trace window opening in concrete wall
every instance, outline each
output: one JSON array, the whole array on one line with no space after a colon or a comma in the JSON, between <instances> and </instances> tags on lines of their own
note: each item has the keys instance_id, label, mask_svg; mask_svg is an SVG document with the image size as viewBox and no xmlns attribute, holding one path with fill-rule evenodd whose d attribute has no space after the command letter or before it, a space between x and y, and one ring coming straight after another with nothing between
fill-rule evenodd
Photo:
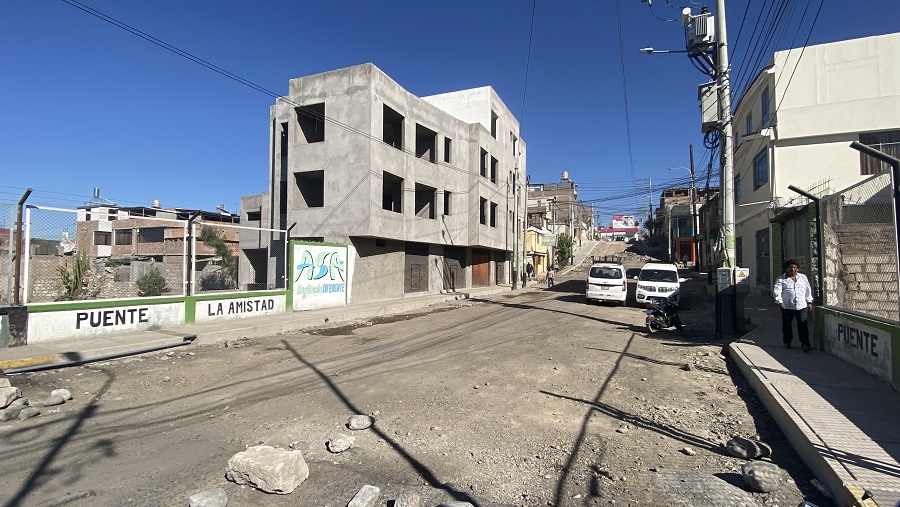
<instances>
[{"instance_id":1,"label":"window opening in concrete wall","mask_svg":"<svg viewBox=\"0 0 900 507\"><path fill-rule=\"evenodd\" d=\"M164 242L164 227L149 227L139 229L138 238L138 243L155 243Z\"/></svg>"},{"instance_id":2,"label":"window opening in concrete wall","mask_svg":"<svg viewBox=\"0 0 900 507\"><path fill-rule=\"evenodd\" d=\"M443 159L445 163L451 163L452 139L444 137L444 150Z\"/></svg>"},{"instance_id":3,"label":"window opening in concrete wall","mask_svg":"<svg viewBox=\"0 0 900 507\"><path fill-rule=\"evenodd\" d=\"M490 204L490 226L492 227L496 227L497 217L497 204L492 202Z\"/></svg>"},{"instance_id":4,"label":"window opening in concrete wall","mask_svg":"<svg viewBox=\"0 0 900 507\"><path fill-rule=\"evenodd\" d=\"M445 190L444 193L443 211L443 215L448 216L451 214L451 208L452 210L451 203L452 198L451 196L451 192Z\"/></svg>"},{"instance_id":5,"label":"window opening in concrete wall","mask_svg":"<svg viewBox=\"0 0 900 507\"><path fill-rule=\"evenodd\" d=\"M288 187L287 181L288 173L288 123L281 123L280 142L280 171L277 171L280 177L279 186L279 228L285 228L287 217L288 201L287 203Z\"/></svg>"},{"instance_id":6,"label":"window opening in concrete wall","mask_svg":"<svg viewBox=\"0 0 900 507\"><path fill-rule=\"evenodd\" d=\"M261 211L248 211L247 214L246 220L252 222L259 222L261 219Z\"/></svg>"},{"instance_id":7,"label":"window opening in concrete wall","mask_svg":"<svg viewBox=\"0 0 900 507\"><path fill-rule=\"evenodd\" d=\"M770 96L769 89L765 88L761 94L761 121L760 128L767 126L770 120Z\"/></svg>"},{"instance_id":8,"label":"window opening in concrete wall","mask_svg":"<svg viewBox=\"0 0 900 507\"><path fill-rule=\"evenodd\" d=\"M437 133L419 124L416 124L416 156L419 158L425 159L433 163L436 162Z\"/></svg>"},{"instance_id":9,"label":"window opening in concrete wall","mask_svg":"<svg viewBox=\"0 0 900 507\"><path fill-rule=\"evenodd\" d=\"M490 178L491 182L496 183L497 181L498 161L495 157L490 157Z\"/></svg>"},{"instance_id":10,"label":"window opening in concrete wall","mask_svg":"<svg viewBox=\"0 0 900 507\"><path fill-rule=\"evenodd\" d=\"M487 199L483 198L480 198L480 211L479 209L480 217L480 224L486 225L487 221Z\"/></svg>"},{"instance_id":11,"label":"window opening in concrete wall","mask_svg":"<svg viewBox=\"0 0 900 507\"><path fill-rule=\"evenodd\" d=\"M753 132L753 122L752 113L748 113L745 123L745 128L746 134L749 134Z\"/></svg>"},{"instance_id":12,"label":"window opening in concrete wall","mask_svg":"<svg viewBox=\"0 0 900 507\"><path fill-rule=\"evenodd\" d=\"M415 183L415 213L416 217L434 219L435 217L435 211L436 189L432 187L418 183Z\"/></svg>"},{"instance_id":13,"label":"window opening in concrete wall","mask_svg":"<svg viewBox=\"0 0 900 507\"><path fill-rule=\"evenodd\" d=\"M294 207L299 208L316 208L324 206L324 170L295 173L296 188L298 189L300 198L295 203Z\"/></svg>"},{"instance_id":14,"label":"window opening in concrete wall","mask_svg":"<svg viewBox=\"0 0 900 507\"><path fill-rule=\"evenodd\" d=\"M303 135L303 143L308 144L322 142L325 140L324 136L325 130L324 126L325 110L325 103L319 103L302 106L295 108L298 124Z\"/></svg>"},{"instance_id":15,"label":"window opening in concrete wall","mask_svg":"<svg viewBox=\"0 0 900 507\"><path fill-rule=\"evenodd\" d=\"M734 178L733 193L734 191L734 200L735 204L740 203L741 197L741 174L736 174Z\"/></svg>"},{"instance_id":16,"label":"window opening in concrete wall","mask_svg":"<svg viewBox=\"0 0 900 507\"><path fill-rule=\"evenodd\" d=\"M111 233L103 231L94 231L94 245L102 245L106 246L111 245Z\"/></svg>"},{"instance_id":17,"label":"window opening in concrete wall","mask_svg":"<svg viewBox=\"0 0 900 507\"><path fill-rule=\"evenodd\" d=\"M498 118L497 114L493 111L491 111L491 133L492 137L496 139L497 138L498 126Z\"/></svg>"},{"instance_id":18,"label":"window opening in concrete wall","mask_svg":"<svg viewBox=\"0 0 900 507\"><path fill-rule=\"evenodd\" d=\"M403 149L403 127L404 117L385 104L383 107L383 141L388 144L398 149Z\"/></svg>"},{"instance_id":19,"label":"window opening in concrete wall","mask_svg":"<svg viewBox=\"0 0 900 507\"><path fill-rule=\"evenodd\" d=\"M487 177L488 165L488 157L489 157L488 153L485 149L481 149L480 166L480 175L483 177Z\"/></svg>"},{"instance_id":20,"label":"window opening in concrete wall","mask_svg":"<svg viewBox=\"0 0 900 507\"><path fill-rule=\"evenodd\" d=\"M383 182L382 203L383 209L398 213L402 213L403 178L384 171L383 174Z\"/></svg>"},{"instance_id":21,"label":"window opening in concrete wall","mask_svg":"<svg viewBox=\"0 0 900 507\"><path fill-rule=\"evenodd\" d=\"M132 245L132 241L133 235L131 229L120 229L115 231L115 245Z\"/></svg>"},{"instance_id":22,"label":"window opening in concrete wall","mask_svg":"<svg viewBox=\"0 0 900 507\"><path fill-rule=\"evenodd\" d=\"M882 152L895 158L900 158L900 130L888 131L861 134L859 136L859 142ZM860 153L860 175L867 175L878 174L879 172L889 170L890 166L885 162L878 160L871 156L864 153Z\"/></svg>"},{"instance_id":23,"label":"window opening in concrete wall","mask_svg":"<svg viewBox=\"0 0 900 507\"><path fill-rule=\"evenodd\" d=\"M281 127L279 140L280 160L280 167L282 171L286 171L288 163L288 124L287 122L281 123Z\"/></svg>"},{"instance_id":24,"label":"window opening in concrete wall","mask_svg":"<svg viewBox=\"0 0 900 507\"><path fill-rule=\"evenodd\" d=\"M768 153L767 149L763 149L754 159L754 190L758 189L764 184L768 183L769 175Z\"/></svg>"},{"instance_id":25,"label":"window opening in concrete wall","mask_svg":"<svg viewBox=\"0 0 900 507\"><path fill-rule=\"evenodd\" d=\"M512 154L515 158L518 154L518 140L514 133L510 132L512 149Z\"/></svg>"}]
</instances>

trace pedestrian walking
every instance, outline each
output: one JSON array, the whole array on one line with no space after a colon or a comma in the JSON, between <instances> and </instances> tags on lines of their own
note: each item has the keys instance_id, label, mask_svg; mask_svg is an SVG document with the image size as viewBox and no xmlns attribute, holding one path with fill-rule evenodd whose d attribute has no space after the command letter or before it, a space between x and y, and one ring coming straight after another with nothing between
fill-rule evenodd
<instances>
[{"instance_id":1,"label":"pedestrian walking","mask_svg":"<svg viewBox=\"0 0 900 507\"><path fill-rule=\"evenodd\" d=\"M796 318L798 335L802 350L808 352L813 349L809 340L808 319L809 313L813 308L813 298L810 284L806 276L799 272L799 263L794 259L789 259L785 264L785 272L777 278L773 290L775 301L780 306L782 319L782 331L784 347L790 349L793 338L792 327L792 321Z\"/></svg>"},{"instance_id":2,"label":"pedestrian walking","mask_svg":"<svg viewBox=\"0 0 900 507\"><path fill-rule=\"evenodd\" d=\"M682 257L682 259L683 267L686 268L688 267L688 263L690 258L688 254L686 253L684 253Z\"/></svg>"},{"instance_id":3,"label":"pedestrian walking","mask_svg":"<svg viewBox=\"0 0 900 507\"><path fill-rule=\"evenodd\" d=\"M534 276L534 269L533 265L529 262L526 266L526 272L529 280L532 280Z\"/></svg>"},{"instance_id":4,"label":"pedestrian walking","mask_svg":"<svg viewBox=\"0 0 900 507\"><path fill-rule=\"evenodd\" d=\"M547 275L547 277L548 287L552 287L554 284L554 270L552 265L548 270Z\"/></svg>"}]
</instances>

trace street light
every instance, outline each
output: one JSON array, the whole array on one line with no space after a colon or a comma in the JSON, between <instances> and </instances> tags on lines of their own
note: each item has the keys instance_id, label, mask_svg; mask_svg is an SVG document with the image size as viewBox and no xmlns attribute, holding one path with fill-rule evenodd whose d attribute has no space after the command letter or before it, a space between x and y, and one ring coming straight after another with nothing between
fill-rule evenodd
<instances>
[{"instance_id":1,"label":"street light","mask_svg":"<svg viewBox=\"0 0 900 507\"><path fill-rule=\"evenodd\" d=\"M651 47L640 48L639 52L643 54L653 54L658 53L662 54L667 53L687 53L690 51L684 50L656 50Z\"/></svg>"}]
</instances>

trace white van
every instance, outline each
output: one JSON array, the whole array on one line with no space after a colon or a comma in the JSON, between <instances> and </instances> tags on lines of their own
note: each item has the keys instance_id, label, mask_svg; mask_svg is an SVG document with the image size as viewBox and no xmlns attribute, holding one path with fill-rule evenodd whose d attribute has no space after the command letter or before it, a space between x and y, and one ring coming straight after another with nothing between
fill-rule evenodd
<instances>
[{"instance_id":1,"label":"white van","mask_svg":"<svg viewBox=\"0 0 900 507\"><path fill-rule=\"evenodd\" d=\"M609 262L594 263L590 269L586 280L585 297L587 303L594 301L611 301L619 303L622 307L626 305L627 289L627 281L624 268L621 264Z\"/></svg>"},{"instance_id":2,"label":"white van","mask_svg":"<svg viewBox=\"0 0 900 507\"><path fill-rule=\"evenodd\" d=\"M646 304L651 298L666 298L674 293L673 300L677 307L680 299L680 284L687 279L679 277L677 265L670 263L646 263L641 269L639 276L635 277L638 282L635 294L636 300L639 305Z\"/></svg>"}]
</instances>

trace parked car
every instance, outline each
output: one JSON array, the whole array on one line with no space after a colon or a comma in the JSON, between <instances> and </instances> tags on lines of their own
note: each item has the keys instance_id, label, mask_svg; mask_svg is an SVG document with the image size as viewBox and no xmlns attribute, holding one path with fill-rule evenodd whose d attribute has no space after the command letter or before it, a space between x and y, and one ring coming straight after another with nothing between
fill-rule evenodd
<instances>
[{"instance_id":1,"label":"parked car","mask_svg":"<svg viewBox=\"0 0 900 507\"><path fill-rule=\"evenodd\" d=\"M610 301L619 303L622 307L626 305L627 289L627 280L625 274L625 269L620 263L606 262L592 264L587 276L585 290L585 298L587 303L594 301Z\"/></svg>"},{"instance_id":2,"label":"parked car","mask_svg":"<svg viewBox=\"0 0 900 507\"><path fill-rule=\"evenodd\" d=\"M687 279L679 277L677 265L670 263L646 263L641 269L640 274L634 278L639 282L635 291L636 302L640 305L646 304L653 298L671 298L677 307L680 300L680 284Z\"/></svg>"}]
</instances>

